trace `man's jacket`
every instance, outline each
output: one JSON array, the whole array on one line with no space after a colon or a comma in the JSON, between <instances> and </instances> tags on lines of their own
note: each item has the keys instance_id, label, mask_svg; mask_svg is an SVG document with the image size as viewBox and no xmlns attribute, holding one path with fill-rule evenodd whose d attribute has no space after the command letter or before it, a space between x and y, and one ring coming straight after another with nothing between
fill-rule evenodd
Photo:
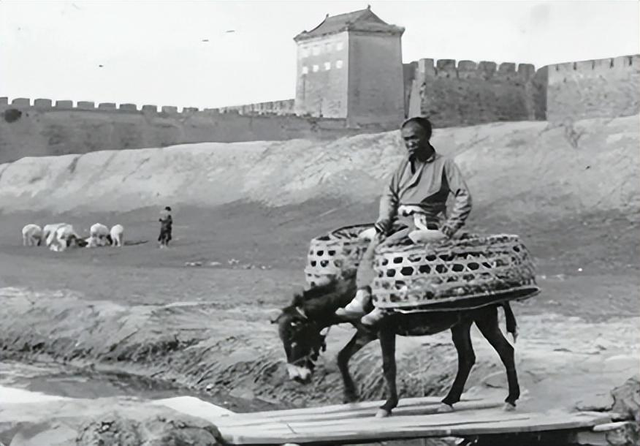
<instances>
[{"instance_id":1,"label":"man's jacket","mask_svg":"<svg viewBox=\"0 0 640 446\"><path fill-rule=\"evenodd\" d=\"M406 158L401 162L384 191L380 203L378 225L388 229L397 217L397 212L400 205L411 205L420 207L427 217L428 224L436 226L449 237L463 226L472 208L471 195L458 167L453 160L435 152L426 162ZM446 203L450 193L455 199L449 213L447 215Z\"/></svg>"}]
</instances>

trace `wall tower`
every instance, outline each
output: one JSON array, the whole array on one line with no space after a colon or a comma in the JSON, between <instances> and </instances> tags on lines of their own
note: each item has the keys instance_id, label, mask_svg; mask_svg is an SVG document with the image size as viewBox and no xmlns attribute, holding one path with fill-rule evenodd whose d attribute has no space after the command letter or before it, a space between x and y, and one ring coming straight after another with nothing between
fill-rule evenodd
<instances>
[{"instance_id":1,"label":"wall tower","mask_svg":"<svg viewBox=\"0 0 640 446\"><path fill-rule=\"evenodd\" d=\"M297 44L297 80L295 104L296 114L330 118L346 118L349 125L400 122L404 117L404 86L401 43L404 28L388 24L375 15L369 8L331 17L327 15L323 22L311 31L303 31L294 38Z\"/></svg>"}]
</instances>

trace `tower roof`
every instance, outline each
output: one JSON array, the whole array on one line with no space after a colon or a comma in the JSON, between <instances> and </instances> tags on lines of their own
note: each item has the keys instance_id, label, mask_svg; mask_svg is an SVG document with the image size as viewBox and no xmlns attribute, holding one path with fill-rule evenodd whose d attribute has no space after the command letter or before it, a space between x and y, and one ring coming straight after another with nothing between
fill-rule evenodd
<instances>
[{"instance_id":1,"label":"tower roof","mask_svg":"<svg viewBox=\"0 0 640 446\"><path fill-rule=\"evenodd\" d=\"M332 16L327 15L324 20L316 27L310 31L304 31L297 35L294 39L296 41L306 40L311 38L339 33L345 31L357 31L361 32L395 34L402 35L404 28L386 23L370 10L370 6L366 9L360 10Z\"/></svg>"}]
</instances>

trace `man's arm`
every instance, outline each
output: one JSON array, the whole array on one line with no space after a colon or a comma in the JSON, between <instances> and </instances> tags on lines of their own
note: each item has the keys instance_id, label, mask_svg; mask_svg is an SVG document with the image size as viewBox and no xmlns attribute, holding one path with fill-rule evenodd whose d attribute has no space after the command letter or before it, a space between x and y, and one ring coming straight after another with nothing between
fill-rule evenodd
<instances>
[{"instance_id":1,"label":"man's arm","mask_svg":"<svg viewBox=\"0 0 640 446\"><path fill-rule=\"evenodd\" d=\"M375 224L376 232L379 234L386 235L391 228L393 222L396 217L399 201L399 189L398 187L400 175L404 167L404 162L398 168L393 174L383 191L380 201L379 212L379 217Z\"/></svg>"},{"instance_id":2,"label":"man's arm","mask_svg":"<svg viewBox=\"0 0 640 446\"><path fill-rule=\"evenodd\" d=\"M450 237L465 224L465 222L469 215L472 208L472 197L459 169L452 159L448 159L444 166L446 178L451 192L454 196L454 205L446 221L442 226L441 230L446 236Z\"/></svg>"}]
</instances>

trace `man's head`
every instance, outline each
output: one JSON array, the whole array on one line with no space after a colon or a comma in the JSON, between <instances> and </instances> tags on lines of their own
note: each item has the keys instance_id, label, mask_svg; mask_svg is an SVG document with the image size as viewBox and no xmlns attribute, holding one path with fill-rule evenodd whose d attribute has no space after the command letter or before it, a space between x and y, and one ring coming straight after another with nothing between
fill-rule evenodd
<instances>
[{"instance_id":1,"label":"man's head","mask_svg":"<svg viewBox=\"0 0 640 446\"><path fill-rule=\"evenodd\" d=\"M431 147L429 141L432 134L432 127L430 122L428 119L421 117L414 117L404 121L401 127L401 135L410 156L416 155L420 152L427 152L431 150Z\"/></svg>"}]
</instances>

